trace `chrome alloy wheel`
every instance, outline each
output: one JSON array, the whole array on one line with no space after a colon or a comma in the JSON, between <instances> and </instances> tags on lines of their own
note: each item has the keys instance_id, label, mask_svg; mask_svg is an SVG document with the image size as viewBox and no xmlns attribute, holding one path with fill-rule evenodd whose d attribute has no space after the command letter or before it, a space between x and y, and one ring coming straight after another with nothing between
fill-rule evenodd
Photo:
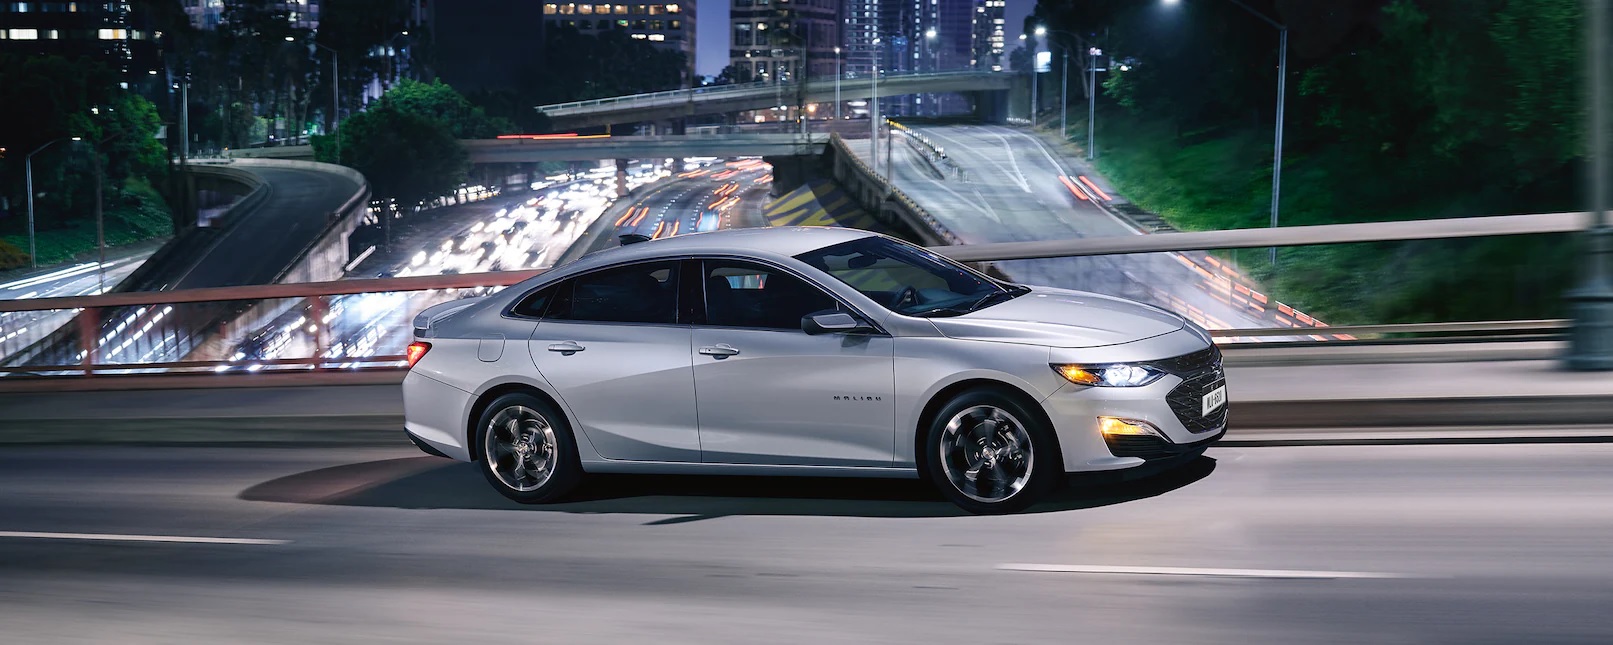
<instances>
[{"instance_id":1,"label":"chrome alloy wheel","mask_svg":"<svg viewBox=\"0 0 1613 645\"><path fill-rule=\"evenodd\" d=\"M559 458L558 445L553 427L543 415L525 406L511 406L505 408L492 418L484 429L483 442L485 459L488 467L504 485L515 491L526 492L540 488L551 478Z\"/></svg>"},{"instance_id":2,"label":"chrome alloy wheel","mask_svg":"<svg viewBox=\"0 0 1613 645\"><path fill-rule=\"evenodd\" d=\"M939 458L943 471L955 489L970 499L985 503L996 503L1009 499L1025 488L1031 478L1034 461L1031 438L1024 425L1006 410L990 405L977 405L958 412L946 424L939 445Z\"/></svg>"}]
</instances>

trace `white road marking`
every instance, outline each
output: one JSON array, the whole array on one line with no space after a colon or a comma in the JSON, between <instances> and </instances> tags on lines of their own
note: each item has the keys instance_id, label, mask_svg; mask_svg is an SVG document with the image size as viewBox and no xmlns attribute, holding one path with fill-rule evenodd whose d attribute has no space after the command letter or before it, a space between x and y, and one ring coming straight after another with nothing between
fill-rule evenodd
<instances>
[{"instance_id":1,"label":"white road marking","mask_svg":"<svg viewBox=\"0 0 1613 645\"><path fill-rule=\"evenodd\" d=\"M1404 574L1376 572L1296 570L1244 569L1086 565L1028 564L1010 564L998 565L999 570L1031 572L1142 575L1230 577L1281 579L1402 579L1420 577Z\"/></svg>"},{"instance_id":2,"label":"white road marking","mask_svg":"<svg viewBox=\"0 0 1613 645\"><path fill-rule=\"evenodd\" d=\"M48 539L63 540L134 542L201 544L248 545L281 545L291 543L287 540L190 536L136 535L118 534L70 533L14 531L0 531L0 538Z\"/></svg>"}]
</instances>

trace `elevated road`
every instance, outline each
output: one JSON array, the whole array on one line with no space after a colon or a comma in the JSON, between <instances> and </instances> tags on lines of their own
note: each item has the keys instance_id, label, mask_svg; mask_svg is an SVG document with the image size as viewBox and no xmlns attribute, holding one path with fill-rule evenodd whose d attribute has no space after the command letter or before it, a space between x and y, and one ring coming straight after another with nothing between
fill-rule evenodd
<instances>
[{"instance_id":1,"label":"elevated road","mask_svg":"<svg viewBox=\"0 0 1613 645\"><path fill-rule=\"evenodd\" d=\"M468 634L495 640L690 643L820 642L1033 643L1603 643L1613 640L1613 548L1613 445L1224 447L1174 473L1142 481L1073 489L1015 517L965 517L917 481L623 477L594 480L571 503L523 508L496 495L472 466L421 455L411 447L360 449L44 447L0 450L0 616L9 643L160 641L374 643L460 641Z\"/></svg>"},{"instance_id":2,"label":"elevated road","mask_svg":"<svg viewBox=\"0 0 1613 645\"><path fill-rule=\"evenodd\" d=\"M733 113L796 104L803 99L799 83L755 83L704 87L539 106L535 109L548 117L556 129L568 129L668 119L707 114ZM919 93L935 93L1007 91L1015 75L1001 72L961 71L956 72L922 73L881 76L876 83L879 97ZM877 89L870 78L847 78L839 82L839 100L869 99ZM837 97L835 79L810 80L806 83L804 101L808 103L833 102Z\"/></svg>"},{"instance_id":3,"label":"elevated road","mask_svg":"<svg viewBox=\"0 0 1613 645\"><path fill-rule=\"evenodd\" d=\"M1066 159L1035 136L1019 129L997 126L933 126L911 128L945 151L951 164L932 163L922 151L897 134L888 150L882 146L877 169L890 175L898 186L967 245L1112 237L1135 237L1141 231L1096 204L1110 195L1071 160ZM1251 328L1272 326L1272 321L1260 310L1234 304L1223 294L1209 291L1205 276L1179 253L1156 253L1119 256L1006 261L996 265L1022 282L1079 289L1143 300L1169 308L1211 328ZM868 157L867 142L850 142L850 150Z\"/></svg>"},{"instance_id":4,"label":"elevated road","mask_svg":"<svg viewBox=\"0 0 1613 645\"><path fill-rule=\"evenodd\" d=\"M810 155L821 154L828 140L828 135L816 134L809 135L763 133L759 134L706 134L651 136L590 136L462 140L472 163L526 163L550 161L578 161L628 159L655 159L701 157L728 157ZM309 145L233 150L230 155L237 158L313 159L313 151Z\"/></svg>"}]
</instances>

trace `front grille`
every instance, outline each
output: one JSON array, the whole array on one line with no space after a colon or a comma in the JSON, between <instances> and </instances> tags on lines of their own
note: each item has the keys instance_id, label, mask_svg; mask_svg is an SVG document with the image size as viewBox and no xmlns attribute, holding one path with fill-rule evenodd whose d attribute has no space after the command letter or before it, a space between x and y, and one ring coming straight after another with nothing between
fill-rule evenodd
<instances>
[{"instance_id":1,"label":"front grille","mask_svg":"<svg viewBox=\"0 0 1613 645\"><path fill-rule=\"evenodd\" d=\"M1167 394L1166 401L1178 419L1191 433L1202 433L1224 427L1227 421L1229 404L1224 404L1207 416L1202 415L1202 401L1204 396L1217 388L1225 385L1225 376L1219 365L1214 366L1188 377Z\"/></svg>"},{"instance_id":2,"label":"front grille","mask_svg":"<svg viewBox=\"0 0 1613 645\"><path fill-rule=\"evenodd\" d=\"M1222 355L1218 347L1212 345L1206 349L1180 356L1153 362L1154 366L1180 377L1184 380L1167 395L1167 402L1179 421L1192 433L1202 433L1225 427L1228 406L1224 405L1206 417L1202 415L1202 400L1205 395L1217 388L1225 385L1225 379L1221 364Z\"/></svg>"}]
</instances>

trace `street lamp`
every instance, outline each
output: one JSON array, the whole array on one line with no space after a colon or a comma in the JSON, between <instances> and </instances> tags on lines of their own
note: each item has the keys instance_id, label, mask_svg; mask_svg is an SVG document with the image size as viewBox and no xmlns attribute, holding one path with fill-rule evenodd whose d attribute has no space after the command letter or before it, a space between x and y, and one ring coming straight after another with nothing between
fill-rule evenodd
<instances>
[{"instance_id":1,"label":"street lamp","mask_svg":"<svg viewBox=\"0 0 1613 645\"><path fill-rule=\"evenodd\" d=\"M833 48L836 56L836 66L837 74L835 80L835 101L834 118L837 123L841 118L841 80L844 75L843 68L842 48L837 46Z\"/></svg>"},{"instance_id":2,"label":"street lamp","mask_svg":"<svg viewBox=\"0 0 1613 645\"><path fill-rule=\"evenodd\" d=\"M881 39L877 37L872 42L872 67L870 76L871 94L869 106L869 111L871 126L870 151L870 167L875 169L877 174L879 121L879 97L877 91L877 81L879 69Z\"/></svg>"},{"instance_id":3,"label":"street lamp","mask_svg":"<svg viewBox=\"0 0 1613 645\"><path fill-rule=\"evenodd\" d=\"M335 141L335 160L336 164L341 164L341 140L339 136L339 125L340 121L339 102L339 53L335 50L310 39L310 53L315 48L324 49L332 54L332 73L331 77L332 97L331 134ZM287 40L293 40L288 35ZM405 30L404 35L408 35Z\"/></svg>"},{"instance_id":4,"label":"street lamp","mask_svg":"<svg viewBox=\"0 0 1613 645\"><path fill-rule=\"evenodd\" d=\"M1038 91L1038 82L1037 55L1038 41L1034 38L1029 39L1030 49L1029 59L1030 63L1030 123L1032 128L1036 128L1036 113L1038 105L1037 95ZM1047 31L1045 26L1037 25L1032 32L1038 37L1046 35ZM1021 39L1026 39L1025 35L1021 34Z\"/></svg>"},{"instance_id":5,"label":"street lamp","mask_svg":"<svg viewBox=\"0 0 1613 645\"><path fill-rule=\"evenodd\" d=\"M1062 34L1074 39L1078 45L1086 46L1088 59L1085 72L1086 76L1085 85L1089 106L1087 156L1089 160L1096 159L1095 132L1095 108L1096 84L1097 58L1103 55L1103 51L1099 48L1087 45L1087 41L1077 34L1061 30L1053 30L1052 33ZM1064 66L1061 102L1061 118L1062 138L1068 140L1067 123L1067 90L1069 45L1062 45Z\"/></svg>"},{"instance_id":6,"label":"street lamp","mask_svg":"<svg viewBox=\"0 0 1613 645\"><path fill-rule=\"evenodd\" d=\"M925 48L929 64L929 71L933 73L939 71L938 56L935 44L938 36L937 31L934 27L930 27L924 32L925 42ZM930 101L929 105L932 116L938 116L937 95L933 93L927 95Z\"/></svg>"},{"instance_id":7,"label":"street lamp","mask_svg":"<svg viewBox=\"0 0 1613 645\"><path fill-rule=\"evenodd\" d=\"M58 142L69 139L69 137L64 137L47 142L25 156L25 188L27 192L27 227L29 242L29 251L32 268L38 268L35 228L35 212L34 201L35 197L32 179L32 157ZM80 141L82 137L70 137L71 141Z\"/></svg>"},{"instance_id":8,"label":"street lamp","mask_svg":"<svg viewBox=\"0 0 1613 645\"><path fill-rule=\"evenodd\" d=\"M1279 31L1279 71L1274 142L1274 156L1270 224L1272 228L1279 227L1280 193L1287 68L1288 27L1253 9L1240 0L1227 0ZM1275 267L1277 260L1277 248L1273 246L1270 250L1271 263ZM1176 6L1181 0L1161 0L1165 6Z\"/></svg>"}]
</instances>

